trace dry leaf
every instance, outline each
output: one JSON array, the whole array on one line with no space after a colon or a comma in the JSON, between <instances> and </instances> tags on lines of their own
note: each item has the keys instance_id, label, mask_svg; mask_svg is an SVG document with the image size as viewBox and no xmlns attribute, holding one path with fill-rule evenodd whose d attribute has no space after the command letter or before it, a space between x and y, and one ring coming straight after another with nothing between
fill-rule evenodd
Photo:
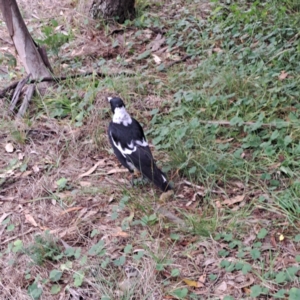
<instances>
[{"instance_id":1,"label":"dry leaf","mask_svg":"<svg viewBox=\"0 0 300 300\"><path fill-rule=\"evenodd\" d=\"M70 208L61 213L60 215L63 215L70 212L80 210L84 207L73 207L71 208Z\"/></svg>"},{"instance_id":2,"label":"dry leaf","mask_svg":"<svg viewBox=\"0 0 300 300\"><path fill-rule=\"evenodd\" d=\"M112 236L116 236L123 237L125 238L130 236L129 235L128 233L121 230L120 231L113 233Z\"/></svg>"},{"instance_id":3,"label":"dry leaf","mask_svg":"<svg viewBox=\"0 0 300 300\"><path fill-rule=\"evenodd\" d=\"M221 205L226 205L230 206L236 203L242 202L244 199L245 195L239 195L232 198L228 199L227 199L221 203L223 204Z\"/></svg>"},{"instance_id":4,"label":"dry leaf","mask_svg":"<svg viewBox=\"0 0 300 300\"><path fill-rule=\"evenodd\" d=\"M159 64L157 65L161 64L162 61L160 57L155 54L152 54L152 56L156 64Z\"/></svg>"},{"instance_id":5,"label":"dry leaf","mask_svg":"<svg viewBox=\"0 0 300 300\"><path fill-rule=\"evenodd\" d=\"M124 168L120 169L122 168L116 168L112 169L105 174L109 175L117 173L129 172L128 171L127 169L122 169Z\"/></svg>"},{"instance_id":6,"label":"dry leaf","mask_svg":"<svg viewBox=\"0 0 300 300\"><path fill-rule=\"evenodd\" d=\"M32 168L35 173L38 173L40 169L39 168L37 165L34 165Z\"/></svg>"},{"instance_id":7,"label":"dry leaf","mask_svg":"<svg viewBox=\"0 0 300 300\"><path fill-rule=\"evenodd\" d=\"M217 47L213 49L213 52L220 53L224 51L221 49L221 48Z\"/></svg>"},{"instance_id":8,"label":"dry leaf","mask_svg":"<svg viewBox=\"0 0 300 300\"><path fill-rule=\"evenodd\" d=\"M95 165L86 172L82 174L81 173L78 177L78 179L84 177L88 176L96 170L99 165L103 166L107 165L105 163L106 159L101 159L103 160L98 161Z\"/></svg>"},{"instance_id":9,"label":"dry leaf","mask_svg":"<svg viewBox=\"0 0 300 300\"><path fill-rule=\"evenodd\" d=\"M5 147L6 152L11 153L14 151L14 148L12 143L7 143Z\"/></svg>"},{"instance_id":10,"label":"dry leaf","mask_svg":"<svg viewBox=\"0 0 300 300\"><path fill-rule=\"evenodd\" d=\"M149 44L147 48L152 48L150 49L154 52L158 50L164 43L165 42L165 38L160 34L158 34L154 40Z\"/></svg>"},{"instance_id":11,"label":"dry leaf","mask_svg":"<svg viewBox=\"0 0 300 300\"><path fill-rule=\"evenodd\" d=\"M20 152L18 154L18 158L19 160L23 160L25 155L24 153Z\"/></svg>"},{"instance_id":12,"label":"dry leaf","mask_svg":"<svg viewBox=\"0 0 300 300\"><path fill-rule=\"evenodd\" d=\"M169 190L169 191L162 193L159 199L160 202L164 202L168 200L174 195L174 191L173 190Z\"/></svg>"},{"instance_id":13,"label":"dry leaf","mask_svg":"<svg viewBox=\"0 0 300 300\"><path fill-rule=\"evenodd\" d=\"M224 280L216 289L217 292L222 294L223 293L227 290L227 284Z\"/></svg>"},{"instance_id":14,"label":"dry leaf","mask_svg":"<svg viewBox=\"0 0 300 300\"><path fill-rule=\"evenodd\" d=\"M37 227L38 226L36 222L33 217L29 214L25 214L26 223L27 222L31 224L35 227Z\"/></svg>"},{"instance_id":15,"label":"dry leaf","mask_svg":"<svg viewBox=\"0 0 300 300\"><path fill-rule=\"evenodd\" d=\"M187 279L183 279L183 280L188 286L192 287L196 287L197 288L202 286L200 285L199 282Z\"/></svg>"},{"instance_id":16,"label":"dry leaf","mask_svg":"<svg viewBox=\"0 0 300 300\"><path fill-rule=\"evenodd\" d=\"M204 287L204 284L206 280L206 274L204 274L200 276L198 280L198 283L199 287Z\"/></svg>"},{"instance_id":17,"label":"dry leaf","mask_svg":"<svg viewBox=\"0 0 300 300\"><path fill-rule=\"evenodd\" d=\"M283 80L286 78L287 78L288 74L288 72L287 74L284 70L282 71L281 72L281 73L278 77L278 79L282 81Z\"/></svg>"},{"instance_id":18,"label":"dry leaf","mask_svg":"<svg viewBox=\"0 0 300 300\"><path fill-rule=\"evenodd\" d=\"M91 182L85 181L81 181L79 182L80 186L85 187L90 187L92 185Z\"/></svg>"},{"instance_id":19,"label":"dry leaf","mask_svg":"<svg viewBox=\"0 0 300 300\"><path fill-rule=\"evenodd\" d=\"M221 140L223 139L216 139L215 142L220 144L227 143L233 140L233 138L228 138L230 139Z\"/></svg>"}]
</instances>

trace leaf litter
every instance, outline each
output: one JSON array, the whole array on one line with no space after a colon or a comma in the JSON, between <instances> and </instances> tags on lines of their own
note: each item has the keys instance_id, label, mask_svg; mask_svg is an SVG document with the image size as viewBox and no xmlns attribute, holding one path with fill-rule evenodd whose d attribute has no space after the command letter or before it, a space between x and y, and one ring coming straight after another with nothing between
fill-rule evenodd
<instances>
[{"instance_id":1,"label":"leaf litter","mask_svg":"<svg viewBox=\"0 0 300 300\"><path fill-rule=\"evenodd\" d=\"M220 266L224 260L236 264L239 260L239 248L229 245L230 241L196 238L187 230L187 226L196 230L193 220L188 225L182 218L184 214L191 213L198 218L205 218L205 198L209 193L215 201L218 217L223 217L225 208L238 209L240 203L249 201L250 192L244 182L230 182L226 188L216 188L209 190L186 180L179 193L171 200L169 195L159 200L167 205L155 208L155 201L151 201L157 212L157 219L152 222L160 222L163 226L153 225L153 231L147 236L146 247L142 247L138 244L140 236L138 230L125 230L118 221L131 217L131 222L141 217L141 212L128 208L118 211L118 220L111 219L117 208L116 203L122 196L122 191L128 180L125 172L112 155L105 150L100 150L95 141L88 143L89 138L99 127L106 133L107 118L102 122L102 116L96 111L106 104L100 102L95 104L95 108L87 124L75 130L49 119L49 127L52 131L45 134L41 128L45 128L45 119L36 120L34 126L35 134L30 136L30 143L17 144L11 147L4 136L0 136L0 142L6 146L1 148L1 165L6 168L0 175L3 180L0 201L0 223L2 251L6 250L6 244L21 237L26 245L33 241L36 233L42 234L47 230L60 239L64 239L62 244L80 248L86 254L89 249L103 239L109 257L119 259L128 243L133 245L133 254L149 248L148 256L152 253L167 252L172 248L172 261L180 270L180 276L172 279L168 277L172 270L173 265L166 265L164 272L157 272L155 262L147 257L138 267L143 279L141 286L148 287L147 282L152 284L151 294L156 295L154 290L161 291L160 283L166 279L173 281L174 285L183 284L188 287L190 291L207 299L215 297L223 298L225 294L234 295L237 300L250 296L250 288L258 280L252 273L237 269L231 273ZM150 29L141 30L138 34L135 28L127 28L123 34L107 35L100 30L94 30L82 22L78 27L82 33L62 48L62 55L66 57L75 57L82 60L83 72L93 67L89 57L95 56L107 59L112 67L119 67L114 60L119 56L125 57L133 70L140 71L140 64L146 61L150 66L152 59L156 65L180 60L184 55L179 48L171 52L165 44L166 40L165 36ZM263 242L266 250L263 254L266 261L276 257L272 262L275 270L281 270L286 266L292 266L296 264L295 258L300 249L298 244L292 242L284 227L266 236ZM25 291L32 280L24 279L24 271L30 260L23 254L15 262L19 269L13 267L6 262L13 256L9 253L0 269L5 281L0 284L9 286L4 292L16 298L29 299ZM258 229L251 225L264 226L263 220L271 221L278 216L270 211L253 211L253 219L249 221L252 229L245 233L243 244L251 248L256 241ZM99 299L99 294L89 291L95 288L97 281L93 275L87 272L86 280L81 287L70 288L69 292L74 298ZM146 95L144 104L137 101L134 105L149 109L161 106L162 98L156 95ZM33 268L31 274L33 278L39 276L45 278L53 266L47 265L42 268ZM72 186L67 186L68 190L61 192L54 183L64 177L68 178ZM74 22L76 17L73 12L72 3L60 13ZM12 159L24 160L28 163L25 171L20 171L21 164L6 165ZM60 15L59 6L46 1L46 5L54 16ZM245 255L247 262L253 262L256 272L260 272L260 268L246 248ZM9 223L16 224L18 229L7 231L7 224L1 224L10 218ZM115 273L119 282L123 280L118 268L112 267L109 272ZM44 11L38 2L32 1L30 8L36 5L39 17ZM170 227L178 234L178 240L170 241ZM66 62L63 69L67 73L72 72L73 66ZM281 71L278 80L282 81L289 77L285 71ZM201 15L210 10L208 5L203 2L204 9L199 8ZM44 296L48 299L59 299L53 295L45 290ZM73 260L73 270L80 270L80 262ZM158 292L156 299L173 298ZM149 193L149 185L147 188L139 187L142 194ZM95 188L95 193L85 194L87 188ZM222 49L217 46L211 49L217 53L221 53ZM101 139L106 141L104 149L108 147L105 134L101 134ZM142 195L132 193L132 198L140 198ZM26 213L20 213L19 206L26 209ZM72 153L67 149L66 144L72 145ZM136 263L132 257L128 255L127 260ZM134 49L128 47L128 41L132 42ZM221 144L232 139L216 141ZM97 234L91 238L93 230L97 230ZM104 92L96 97L106 97ZM99 263L96 257L92 265ZM57 27L57 31L62 31L63 27ZM239 226L246 226L240 220ZM220 250L227 256L220 256ZM57 162L59 167L52 168Z\"/></svg>"}]
</instances>

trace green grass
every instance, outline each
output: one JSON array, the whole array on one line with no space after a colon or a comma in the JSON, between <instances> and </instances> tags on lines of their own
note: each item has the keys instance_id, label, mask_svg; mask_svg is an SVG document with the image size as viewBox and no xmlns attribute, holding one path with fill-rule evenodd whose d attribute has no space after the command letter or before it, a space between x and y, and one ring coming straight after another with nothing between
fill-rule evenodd
<instances>
[{"instance_id":1,"label":"green grass","mask_svg":"<svg viewBox=\"0 0 300 300\"><path fill-rule=\"evenodd\" d=\"M295 300L299 298L300 288L299 267L300 167L299 87L300 83L299 4L293 0L239 1L213 1L208 19L202 19L198 1L187 1L183 7L177 1L169 2L167 11L162 3L138 2L138 18L125 24L126 44L114 59L97 58L92 63L104 72L116 66L120 70L129 66L137 72L132 76L107 77L103 79L92 77L64 81L57 89L41 98L37 96L25 122L28 127L42 126L45 119L56 128L57 138L54 143L48 136L39 139L4 123L3 127L23 152L28 145L49 144L53 161L43 160L36 162L31 156L25 157L29 171L34 163L46 167L34 182L41 180L44 192L32 198L42 200L32 203L37 210L39 205L46 205L42 197L57 199L54 215L71 231L63 237L71 245L65 249L57 242L53 244L41 237L28 242L16 240L1 248L2 257L12 257L14 253L23 253L29 259L24 277L27 293L37 300L43 292L48 298L59 293L67 281L70 290L86 290L90 299L114 299L116 290L120 299L161 299L167 295L179 299L196 299L206 289L203 300L225 295L227 300L260 297ZM106 128L110 118L109 108L104 98L109 94L117 94L124 98L128 109L144 126L148 139L155 145L154 156L175 184L175 196L166 202L159 200L157 192L148 184L137 184L133 189L128 185L127 175L105 175L108 170L116 167L106 136ZM161 55L163 63L157 67L145 46L156 37L156 32L149 41L144 30L155 28L164 29L169 60ZM120 283L127 278L123 271L128 264L139 270L139 277L122 292ZM76 177L92 167L96 161L107 157L107 164L85 178ZM11 237L20 220L7 218L4 222L5 234ZM51 51L56 52L65 38L50 30L48 36L56 39ZM167 67L172 57L190 55L188 61ZM79 66L86 64L85 58L77 58L70 63ZM60 212L73 207L77 208L62 217ZM117 36L110 36L112 50L116 44ZM228 282L226 291L219 289L223 282ZM199 277L205 278L204 287L198 281ZM61 227L57 234L65 233ZM32 266L33 259L39 267Z\"/></svg>"}]
</instances>

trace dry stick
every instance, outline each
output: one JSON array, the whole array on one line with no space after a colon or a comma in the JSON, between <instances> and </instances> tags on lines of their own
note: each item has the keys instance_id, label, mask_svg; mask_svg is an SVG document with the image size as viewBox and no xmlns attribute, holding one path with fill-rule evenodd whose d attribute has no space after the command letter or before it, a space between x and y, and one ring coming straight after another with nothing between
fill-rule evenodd
<instances>
[{"instance_id":1,"label":"dry stick","mask_svg":"<svg viewBox=\"0 0 300 300\"><path fill-rule=\"evenodd\" d=\"M16 239L27 234L32 232L38 229L39 228L32 228L27 231L23 233L21 233L13 237L7 239L2 242L0 242L1 245L6 244L6 243Z\"/></svg>"},{"instance_id":2,"label":"dry stick","mask_svg":"<svg viewBox=\"0 0 300 300\"><path fill-rule=\"evenodd\" d=\"M27 84L31 84L43 82L48 82L55 81L57 82L69 79L74 79L76 78L90 76L94 74L99 77L104 78L108 76L119 76L123 75L130 76L134 76L134 73L120 72L121 73L111 74L107 74L100 72L86 72L88 73L80 74L76 74L67 76L53 77L45 77L41 79L31 79L31 80L27 82ZM19 81L17 81L0 91L0 98L4 98L6 94L10 91L15 89L19 83Z\"/></svg>"},{"instance_id":3,"label":"dry stick","mask_svg":"<svg viewBox=\"0 0 300 300\"><path fill-rule=\"evenodd\" d=\"M28 107L30 100L31 100L35 90L35 86L34 85L30 85L27 89L27 90L24 97L22 104L18 112L17 117L22 118L25 113Z\"/></svg>"},{"instance_id":4,"label":"dry stick","mask_svg":"<svg viewBox=\"0 0 300 300\"><path fill-rule=\"evenodd\" d=\"M12 112L14 109L19 99L19 98L21 91L27 82L31 75L30 73L28 76L27 76L23 79L19 81L16 88L13 96L12 99L9 109Z\"/></svg>"}]
</instances>

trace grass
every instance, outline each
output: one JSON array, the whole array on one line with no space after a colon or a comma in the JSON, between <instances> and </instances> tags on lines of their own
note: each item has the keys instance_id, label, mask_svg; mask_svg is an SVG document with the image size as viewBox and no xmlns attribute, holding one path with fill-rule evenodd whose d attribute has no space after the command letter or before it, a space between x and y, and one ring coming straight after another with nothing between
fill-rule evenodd
<instances>
[{"instance_id":1,"label":"grass","mask_svg":"<svg viewBox=\"0 0 300 300\"><path fill-rule=\"evenodd\" d=\"M168 7L154 1L138 4L137 18L125 24L123 34L106 36L113 29L108 25L98 29L103 43L97 55L71 56L78 47L76 34L68 29L68 37L56 32L57 25L65 22L59 18L46 24L39 39L51 45L50 57L59 71L63 62L66 74L76 68L100 68L104 71L134 69L134 76L109 76L103 79L91 77L65 81L43 97L36 97L25 120L15 124L3 113L0 139L3 144L12 142L16 150L12 153L1 152L1 184L0 200L4 202L0 230L2 237L0 251L3 297L26 299L57 299L63 295L93 299L235 299L299 299L299 248L300 244L299 225L300 206L299 157L300 153L299 124L299 10L297 2L290 0L240 1L227 3L189 1L183 6L177 1L169 2ZM111 113L104 97L108 95L119 95L124 98L128 109L144 126L148 138L154 145L154 156L175 185L175 195L167 201L160 198L153 186L146 184L131 188L126 173L122 173L107 142L106 129ZM159 48L169 46L164 51L152 52L150 44L159 34L153 28L162 31L165 41ZM77 32L100 26L76 20ZM13 72L11 57L1 55L0 60ZM22 212L5 215L15 209L15 201L21 201ZM170 66L173 62L187 55L189 59ZM152 53L159 57L161 64L154 63ZM136 276L130 276L128 269L135 270ZM100 160L98 167L91 169Z\"/></svg>"}]
</instances>

